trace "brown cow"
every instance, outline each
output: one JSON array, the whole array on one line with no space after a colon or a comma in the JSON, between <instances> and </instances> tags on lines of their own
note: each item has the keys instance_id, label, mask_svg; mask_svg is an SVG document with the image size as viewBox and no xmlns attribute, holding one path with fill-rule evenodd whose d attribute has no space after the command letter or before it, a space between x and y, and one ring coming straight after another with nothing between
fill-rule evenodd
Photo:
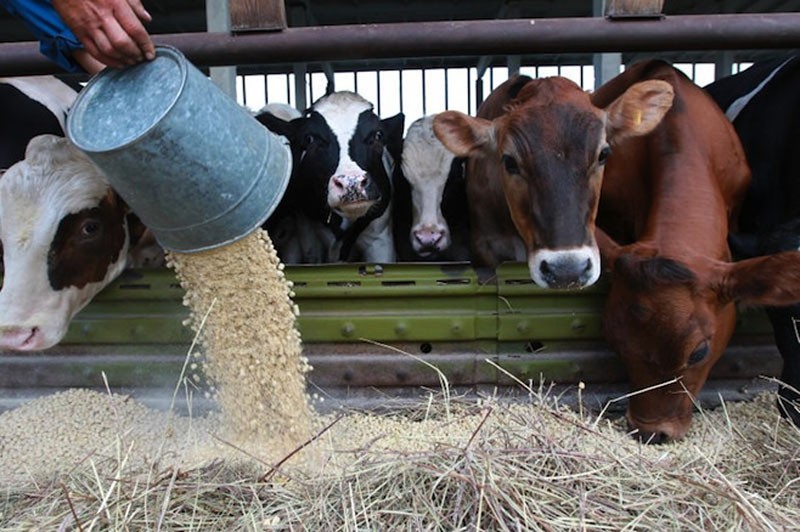
<instances>
[{"instance_id":1,"label":"brown cow","mask_svg":"<svg viewBox=\"0 0 800 532\"><path fill-rule=\"evenodd\" d=\"M733 263L727 243L728 231L750 181L750 173L739 139L728 120L710 98L679 71L659 60L636 64L598 90L591 99L602 107L632 86L648 79L667 82L674 88L674 103L658 127L647 137L612 139L612 153L607 160L597 224L617 241L598 230L597 238L605 268L611 272L611 286L603 316L606 338L625 362L633 390L640 391L631 395L626 416L631 427L644 442L664 442L684 436L690 424L694 397L700 391L713 365L723 353L735 328L737 300L746 304L783 305L800 300L800 252L790 252Z\"/></svg>"},{"instance_id":2,"label":"brown cow","mask_svg":"<svg viewBox=\"0 0 800 532\"><path fill-rule=\"evenodd\" d=\"M442 112L435 117L434 131L446 147L458 156L469 157L467 169L467 194L470 208L471 246L475 266L495 268L503 260L527 261L533 281L544 288L578 288L592 285L600 275L600 259L594 236L594 225L604 167L611 142L620 142L627 137L647 134L656 126L672 102L671 86L661 81L649 81L633 86L605 106L594 106L586 92L573 82L563 77L535 79L516 75L494 90L481 107L476 118L454 111Z\"/></svg>"}]
</instances>

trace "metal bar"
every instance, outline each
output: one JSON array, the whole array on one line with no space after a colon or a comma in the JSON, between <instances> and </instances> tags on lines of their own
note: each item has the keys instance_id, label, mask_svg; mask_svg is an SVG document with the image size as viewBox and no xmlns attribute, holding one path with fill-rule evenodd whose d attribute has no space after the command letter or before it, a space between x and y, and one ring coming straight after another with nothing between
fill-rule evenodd
<instances>
[{"instance_id":1,"label":"metal bar","mask_svg":"<svg viewBox=\"0 0 800 532\"><path fill-rule=\"evenodd\" d=\"M597 17L428 22L324 26L291 28L281 32L232 35L225 33L192 33L155 35L154 42L177 46L194 64L207 66L263 64L385 58L546 53L653 51L800 48L800 13L761 14L682 15L650 20L611 20ZM24 75L56 72L55 65L39 55L37 42L0 44L0 75Z\"/></svg>"}]
</instances>

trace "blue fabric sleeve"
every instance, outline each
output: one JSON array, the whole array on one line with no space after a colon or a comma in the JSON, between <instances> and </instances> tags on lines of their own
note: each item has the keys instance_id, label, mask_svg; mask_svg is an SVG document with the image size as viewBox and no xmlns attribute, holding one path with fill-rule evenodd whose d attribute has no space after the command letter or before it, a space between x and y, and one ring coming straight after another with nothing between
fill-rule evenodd
<instances>
[{"instance_id":1,"label":"blue fabric sleeve","mask_svg":"<svg viewBox=\"0 0 800 532\"><path fill-rule=\"evenodd\" d=\"M62 68L70 72L83 72L82 68L72 57L72 52L77 49L82 49L83 46L63 21L53 7L49 0L0 0L0 4L11 14L22 20L40 43L40 52L55 62Z\"/></svg>"}]
</instances>

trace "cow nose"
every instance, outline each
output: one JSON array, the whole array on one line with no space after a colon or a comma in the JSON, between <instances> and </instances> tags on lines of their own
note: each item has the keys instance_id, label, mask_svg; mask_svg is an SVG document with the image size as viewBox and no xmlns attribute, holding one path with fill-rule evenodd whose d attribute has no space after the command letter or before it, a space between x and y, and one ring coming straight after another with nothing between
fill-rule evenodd
<instances>
[{"instance_id":1,"label":"cow nose","mask_svg":"<svg viewBox=\"0 0 800 532\"><path fill-rule=\"evenodd\" d=\"M418 243L420 248L424 250L432 250L437 248L439 243L441 242L444 236L443 231L434 229L422 229L414 232L414 237Z\"/></svg>"},{"instance_id":2,"label":"cow nose","mask_svg":"<svg viewBox=\"0 0 800 532\"><path fill-rule=\"evenodd\" d=\"M0 333L0 349L8 349L20 351L30 350L34 350L40 347L39 336L40 331L38 327L4 327Z\"/></svg>"},{"instance_id":3,"label":"cow nose","mask_svg":"<svg viewBox=\"0 0 800 532\"><path fill-rule=\"evenodd\" d=\"M540 270L542 277L550 288L577 288L585 285L593 270L593 264L591 258L577 259L568 256L566 257L558 257L548 260L542 260L540 264Z\"/></svg>"},{"instance_id":4,"label":"cow nose","mask_svg":"<svg viewBox=\"0 0 800 532\"><path fill-rule=\"evenodd\" d=\"M367 175L340 174L333 177L331 181L335 189L343 193L347 191L358 190L362 190L366 187L367 179Z\"/></svg>"}]
</instances>

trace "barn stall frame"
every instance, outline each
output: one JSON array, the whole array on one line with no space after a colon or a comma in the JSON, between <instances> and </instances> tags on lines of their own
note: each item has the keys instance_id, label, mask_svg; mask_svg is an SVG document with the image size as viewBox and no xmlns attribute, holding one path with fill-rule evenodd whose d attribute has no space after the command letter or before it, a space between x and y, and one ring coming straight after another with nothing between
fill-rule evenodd
<instances>
[{"instance_id":1,"label":"barn stall frame","mask_svg":"<svg viewBox=\"0 0 800 532\"><path fill-rule=\"evenodd\" d=\"M531 283L525 264L503 264L491 282L481 282L468 263L441 264L347 264L287 267L287 275L294 283L305 350L314 368L309 380L326 393L356 396L373 389L394 393L424 386L439 388L440 370L452 386L479 389L546 381L568 386L583 382L610 388L606 399L624 390L625 372L617 356L606 348L600 333L600 316L605 290L603 283L583 291L544 291ZM278 32L237 34L219 33L155 35L156 43L177 46L199 67L386 57L579 52L686 50L788 49L800 46L800 14L670 16L616 21L602 18L477 21L291 28ZM14 406L30 397L68 387L104 387L154 397L170 392L185 360L192 336L182 323L189 311L181 305L183 293L170 270L127 271L76 317L62 345L40 354L0 353L0 409ZM747 396L747 387L757 389L760 375L779 375L781 360L773 344L770 325L760 310L741 311L736 336L706 385L710 397L720 389L728 399ZM0 44L0 76L53 73L53 66L39 55L37 43Z\"/></svg>"}]
</instances>

